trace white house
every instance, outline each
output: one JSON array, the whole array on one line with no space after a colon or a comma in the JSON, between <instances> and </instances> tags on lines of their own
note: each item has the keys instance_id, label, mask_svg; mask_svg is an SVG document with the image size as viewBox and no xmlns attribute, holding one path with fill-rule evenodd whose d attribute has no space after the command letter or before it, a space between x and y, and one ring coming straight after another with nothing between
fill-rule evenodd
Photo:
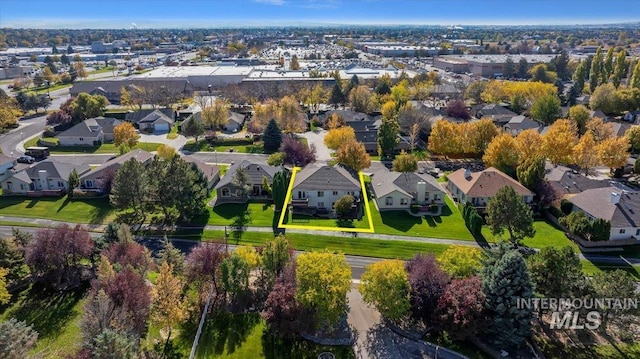
<instances>
[{"instance_id":1,"label":"white house","mask_svg":"<svg viewBox=\"0 0 640 359\"><path fill-rule=\"evenodd\" d=\"M60 146L95 146L107 142L113 142L114 138L114 128L122 122L114 118L97 117L95 118L87 119L79 123L58 135L59 143Z\"/></svg>"},{"instance_id":2,"label":"white house","mask_svg":"<svg viewBox=\"0 0 640 359\"><path fill-rule=\"evenodd\" d=\"M1 181L12 175L14 173L10 170L13 169L17 164L17 163L16 159L5 155L1 153L0 154L0 181Z\"/></svg>"},{"instance_id":3,"label":"white house","mask_svg":"<svg viewBox=\"0 0 640 359\"><path fill-rule=\"evenodd\" d=\"M334 166L330 166L315 164L310 164L296 174L291 195L292 200L291 204L296 208L313 208L328 212L332 212L336 201L346 195L351 195L358 203L362 196L362 189L359 181L355 176L346 169L338 165Z\"/></svg>"},{"instance_id":4,"label":"white house","mask_svg":"<svg viewBox=\"0 0 640 359\"><path fill-rule=\"evenodd\" d=\"M486 207L490 199L502 188L506 186L512 187L523 199L525 203L531 204L533 201L533 193L518 182L504 173L492 167L480 172L472 172L467 169L460 169L448 175L448 180L447 187L451 194L461 203L471 202L475 207L480 208Z\"/></svg>"},{"instance_id":5,"label":"white house","mask_svg":"<svg viewBox=\"0 0 640 359\"><path fill-rule=\"evenodd\" d=\"M569 199L573 205L573 211L582 211L592 220L599 218L605 219L611 223L610 240L625 240L634 239L640 241L640 192L621 191L617 188L613 187L600 188L590 189L577 194Z\"/></svg>"},{"instance_id":6,"label":"white house","mask_svg":"<svg viewBox=\"0 0 640 359\"><path fill-rule=\"evenodd\" d=\"M437 181L433 176L427 174L413 173L405 173L385 171L375 172L372 178L371 182L378 207L381 211L386 210L409 209L412 204L423 205L444 203L445 199L445 192Z\"/></svg>"},{"instance_id":7,"label":"white house","mask_svg":"<svg viewBox=\"0 0 640 359\"><path fill-rule=\"evenodd\" d=\"M47 160L35 164L30 167L18 172L7 178L0 183L5 194L36 195L60 195L65 193L68 189L68 178L74 168L75 168L79 176L91 170L89 166L85 165L78 167L74 165L54 162Z\"/></svg>"},{"instance_id":8,"label":"white house","mask_svg":"<svg viewBox=\"0 0 640 359\"><path fill-rule=\"evenodd\" d=\"M105 188L105 184L113 180L118 169L127 161L133 158L147 166L153 158L153 154L140 149L136 149L125 154L112 159L106 162L100 166L84 174L79 176L80 184L80 189L88 191L99 192L103 192L108 188Z\"/></svg>"}]
</instances>

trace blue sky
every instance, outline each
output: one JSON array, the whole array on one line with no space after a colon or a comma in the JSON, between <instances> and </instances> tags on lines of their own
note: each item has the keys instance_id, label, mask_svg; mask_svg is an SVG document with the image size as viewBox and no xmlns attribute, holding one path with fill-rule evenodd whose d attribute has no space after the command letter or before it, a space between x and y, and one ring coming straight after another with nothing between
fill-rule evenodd
<instances>
[{"instance_id":1,"label":"blue sky","mask_svg":"<svg viewBox=\"0 0 640 359\"><path fill-rule=\"evenodd\" d=\"M0 0L0 27L61 28L128 28L135 24L140 28L193 28L229 26L297 25L314 24L409 24L432 25L468 24L509 25L542 24L583 24L640 21L640 0L471 0L275 0L127 0L86 0L82 1L50 0Z\"/></svg>"}]
</instances>

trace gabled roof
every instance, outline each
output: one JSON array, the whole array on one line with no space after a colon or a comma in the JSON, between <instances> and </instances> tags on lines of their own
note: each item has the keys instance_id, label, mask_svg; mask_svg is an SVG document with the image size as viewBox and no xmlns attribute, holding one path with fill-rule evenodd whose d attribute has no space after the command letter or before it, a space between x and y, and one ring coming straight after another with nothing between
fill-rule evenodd
<instances>
[{"instance_id":1,"label":"gabled roof","mask_svg":"<svg viewBox=\"0 0 640 359\"><path fill-rule=\"evenodd\" d=\"M16 179L21 181L27 184L29 184L33 182L29 176L26 172L27 171L21 171L19 172L18 172L13 175L5 180L5 181L9 181L12 179Z\"/></svg>"},{"instance_id":2,"label":"gabled roof","mask_svg":"<svg viewBox=\"0 0 640 359\"><path fill-rule=\"evenodd\" d=\"M417 193L417 183L422 181L426 183L426 190L430 192L436 191L443 192L443 190L440 185L434 177L428 174L392 172L384 170L384 171L376 172L373 176L371 181L376 197L380 198L394 191L398 191L410 197L414 197L413 193Z\"/></svg>"},{"instance_id":3,"label":"gabled roof","mask_svg":"<svg viewBox=\"0 0 640 359\"><path fill-rule=\"evenodd\" d=\"M220 172L220 166L211 165L199 160L194 157L187 155L183 156L183 158L185 161L194 165L203 172L203 173L207 178L210 182L218 176Z\"/></svg>"},{"instance_id":4,"label":"gabled roof","mask_svg":"<svg viewBox=\"0 0 640 359\"><path fill-rule=\"evenodd\" d=\"M518 114L498 104L488 104L483 106L477 110L477 118L483 117L501 116L516 116Z\"/></svg>"},{"instance_id":5,"label":"gabled roof","mask_svg":"<svg viewBox=\"0 0 640 359\"><path fill-rule=\"evenodd\" d=\"M296 174L293 190L311 190L309 191L321 190L361 191L361 187L360 183L354 176L354 175L344 168L338 165L330 166L315 164L309 164Z\"/></svg>"},{"instance_id":6,"label":"gabled roof","mask_svg":"<svg viewBox=\"0 0 640 359\"><path fill-rule=\"evenodd\" d=\"M578 173L573 173L569 168L561 166L545 170L546 174L545 177L547 181L558 194L576 194L588 190L598 188L609 187L610 185L608 180L597 180L586 177Z\"/></svg>"},{"instance_id":7,"label":"gabled roof","mask_svg":"<svg viewBox=\"0 0 640 359\"><path fill-rule=\"evenodd\" d=\"M150 114L156 111L158 111L162 113L169 118L174 119L175 115L173 109L169 108L164 108L160 109L145 109L134 112L128 113L124 116L126 121L134 123L138 123L145 118Z\"/></svg>"},{"instance_id":8,"label":"gabled roof","mask_svg":"<svg viewBox=\"0 0 640 359\"><path fill-rule=\"evenodd\" d=\"M133 158L142 163L146 163L152 159L154 155L146 151L140 149L136 149L125 154L111 159L106 162L97 168L90 171L80 176L80 180L93 179L100 178L108 170L113 170L115 171L121 167L124 163Z\"/></svg>"},{"instance_id":9,"label":"gabled roof","mask_svg":"<svg viewBox=\"0 0 640 359\"><path fill-rule=\"evenodd\" d=\"M466 169L460 169L448 175L448 180L458 187L467 197L493 197L503 186L511 186L520 196L531 196L533 193L509 176L495 168L491 167L479 172L473 172L469 177L465 177Z\"/></svg>"},{"instance_id":10,"label":"gabled roof","mask_svg":"<svg viewBox=\"0 0 640 359\"><path fill-rule=\"evenodd\" d=\"M248 184L262 184L262 177L267 177L268 181L272 182L274 176L280 169L276 167L254 163L248 160L244 160L231 166L225 175L221 178L220 182L216 185L215 189L217 189L228 184L232 183L238 169L243 169L248 178Z\"/></svg>"},{"instance_id":11,"label":"gabled roof","mask_svg":"<svg viewBox=\"0 0 640 359\"><path fill-rule=\"evenodd\" d=\"M71 164L62 163L54 162L50 160L46 160L37 163L28 168L24 170L29 177L34 179L39 177L38 172L42 170L48 171L47 172L48 177L53 177L60 178L67 181L73 169L75 168L78 175L82 175L91 170L88 165L83 165L79 166Z\"/></svg>"},{"instance_id":12,"label":"gabled roof","mask_svg":"<svg viewBox=\"0 0 640 359\"><path fill-rule=\"evenodd\" d=\"M165 122L171 124L175 122L174 119L173 115L169 116L164 112L157 109L149 113L138 121L138 123L148 123L152 124L158 122ZM172 115L173 114L173 110L171 110Z\"/></svg>"},{"instance_id":13,"label":"gabled roof","mask_svg":"<svg viewBox=\"0 0 640 359\"><path fill-rule=\"evenodd\" d=\"M245 120L245 116L242 114L235 112L229 111L227 118L228 121L231 121L241 125L243 124Z\"/></svg>"},{"instance_id":14,"label":"gabled roof","mask_svg":"<svg viewBox=\"0 0 640 359\"><path fill-rule=\"evenodd\" d=\"M619 228L640 227L640 193L636 192L622 192L618 189L613 187L606 187L604 188L590 189L576 195L569 199L572 203L583 211L595 218L601 218L610 221L612 228ZM619 203L615 204L611 201L612 193L617 194L614 196L619 196Z\"/></svg>"},{"instance_id":15,"label":"gabled roof","mask_svg":"<svg viewBox=\"0 0 640 359\"><path fill-rule=\"evenodd\" d=\"M614 136L624 136L628 130L632 127L632 124L627 123L613 122L608 122L612 125L613 129L613 132Z\"/></svg>"},{"instance_id":16,"label":"gabled roof","mask_svg":"<svg viewBox=\"0 0 640 359\"><path fill-rule=\"evenodd\" d=\"M359 112L348 110L330 110L322 115L326 122L334 113L341 117L345 122L356 121L369 121L373 119L367 114Z\"/></svg>"},{"instance_id":17,"label":"gabled roof","mask_svg":"<svg viewBox=\"0 0 640 359\"><path fill-rule=\"evenodd\" d=\"M540 123L530 118L523 115L513 116L505 126L512 130L516 130L537 129L542 125Z\"/></svg>"},{"instance_id":18,"label":"gabled roof","mask_svg":"<svg viewBox=\"0 0 640 359\"><path fill-rule=\"evenodd\" d=\"M121 122L121 121L117 119L108 117L97 117L92 119L102 128L103 133L108 134L113 134L114 128L116 126L122 123Z\"/></svg>"},{"instance_id":19,"label":"gabled roof","mask_svg":"<svg viewBox=\"0 0 640 359\"><path fill-rule=\"evenodd\" d=\"M79 123L65 131L57 135L57 137L82 137L93 138L98 137L102 130L101 128L95 119L88 119Z\"/></svg>"}]
</instances>

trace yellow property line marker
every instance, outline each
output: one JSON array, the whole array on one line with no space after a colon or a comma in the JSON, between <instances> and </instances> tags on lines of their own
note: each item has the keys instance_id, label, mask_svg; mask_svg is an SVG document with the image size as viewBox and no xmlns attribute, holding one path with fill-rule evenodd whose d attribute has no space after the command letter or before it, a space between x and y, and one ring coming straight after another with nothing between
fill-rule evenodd
<instances>
[{"instance_id":1,"label":"yellow property line marker","mask_svg":"<svg viewBox=\"0 0 640 359\"><path fill-rule=\"evenodd\" d=\"M362 196L365 206L365 212L368 220L369 228L357 228L335 227L313 226L309 226L289 224L283 224L287 211L289 202L291 199L295 179L297 172L303 168L298 167L294 167L292 173L290 182L278 224L278 228L285 229L319 230L324 231L349 232L356 233L374 233L374 229L373 222L368 199L367 200L366 190L364 182L364 177L361 171L358 173L361 186Z\"/></svg>"}]
</instances>

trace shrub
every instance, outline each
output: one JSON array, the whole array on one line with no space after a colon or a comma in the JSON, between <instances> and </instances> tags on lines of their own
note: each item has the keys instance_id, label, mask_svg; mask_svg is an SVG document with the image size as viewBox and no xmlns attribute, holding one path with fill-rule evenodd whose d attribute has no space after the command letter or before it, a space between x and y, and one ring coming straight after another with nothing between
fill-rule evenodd
<instances>
[{"instance_id":1,"label":"shrub","mask_svg":"<svg viewBox=\"0 0 640 359\"><path fill-rule=\"evenodd\" d=\"M562 212L566 215L568 215L572 212L573 208L573 204L569 201L565 199L562 199L560 208Z\"/></svg>"}]
</instances>

